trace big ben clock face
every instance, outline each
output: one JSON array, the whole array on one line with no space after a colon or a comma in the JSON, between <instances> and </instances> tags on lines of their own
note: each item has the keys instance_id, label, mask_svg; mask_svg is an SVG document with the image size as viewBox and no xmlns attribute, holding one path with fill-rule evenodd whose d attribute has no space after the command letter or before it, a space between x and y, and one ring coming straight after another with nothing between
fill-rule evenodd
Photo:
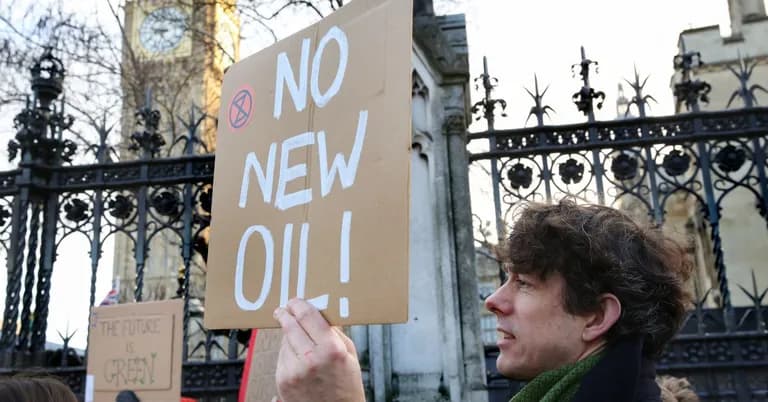
<instances>
[{"instance_id":1,"label":"big ben clock face","mask_svg":"<svg viewBox=\"0 0 768 402\"><path fill-rule=\"evenodd\" d=\"M163 7L153 11L144 18L139 29L139 37L141 44L146 50L156 53L164 53L169 52L178 47L184 36L187 27L186 14L176 7Z\"/></svg>"}]
</instances>

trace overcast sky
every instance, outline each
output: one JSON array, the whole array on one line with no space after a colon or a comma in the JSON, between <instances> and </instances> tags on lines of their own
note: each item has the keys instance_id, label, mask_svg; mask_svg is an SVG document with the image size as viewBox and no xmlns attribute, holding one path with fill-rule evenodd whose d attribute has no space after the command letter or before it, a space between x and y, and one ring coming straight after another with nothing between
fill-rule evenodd
<instances>
[{"instance_id":1,"label":"overcast sky","mask_svg":"<svg viewBox=\"0 0 768 402\"><path fill-rule=\"evenodd\" d=\"M650 75L645 93L652 94L660 103L651 107L650 114L661 115L673 113L673 100L670 89L670 78L673 72L672 59L677 52L678 33L687 28L721 24L728 27L727 0L646 0L642 1L610 0L567 1L551 0L531 1L522 3L503 0L481 0L472 2L466 10L469 34L471 68L475 77L482 68L482 56L488 56L491 73L501 79L498 94L510 103L509 118L501 121L502 127L518 127L523 125L532 102L522 87L532 88L534 72L538 74L539 82L552 85L544 101L557 110L551 122L557 124L584 120L569 97L581 87L578 79L572 77L570 66L580 60L580 46L585 46L588 57L600 63L599 72L592 80L593 87L605 91L607 97L603 110L597 112L597 119L614 119L617 85L625 78L632 79L634 64L642 76Z\"/></svg>"},{"instance_id":2,"label":"overcast sky","mask_svg":"<svg viewBox=\"0 0 768 402\"><path fill-rule=\"evenodd\" d=\"M534 72L543 86L552 85L544 101L556 110L551 123L565 123L585 120L570 100L581 85L572 75L569 66L580 61L579 47L584 44L589 58L600 61L600 70L593 80L593 86L607 93L605 108L597 113L598 119L613 119L615 115L616 87L618 83L633 76L633 65L637 67L642 76L651 75L645 91L658 99L659 105L651 104L650 115L672 114L673 102L669 86L678 35L683 29L723 23L725 34L728 30L727 0L649 0L639 1L617 0L541 0L524 2L508 0L466 0L457 4L435 4L439 13L466 13L472 78L481 73L483 56L488 56L491 73L501 81L496 96L507 100L509 117L499 120L498 127L522 127L532 103L522 87L532 87ZM80 242L61 250L54 275L48 337L56 341L56 331L79 329L73 345L80 348L85 345L89 275L86 242ZM304 18L282 18L276 29L278 36L283 37L307 25L312 14L296 13ZM271 43L268 36L251 31L245 33L251 38L242 44L242 56L246 56ZM112 253L106 253L101 267L97 302L103 297L109 287ZM6 133L0 140L0 147L4 147L10 135L9 128L13 116L5 110L0 111L0 133ZM101 6L100 0L84 0L67 4L86 10ZM0 289L4 289L4 272L0 276ZM472 130L481 130L483 125L473 125Z\"/></svg>"},{"instance_id":3,"label":"overcast sky","mask_svg":"<svg viewBox=\"0 0 768 402\"><path fill-rule=\"evenodd\" d=\"M645 90L660 102L651 106L650 115L673 114L673 100L670 88L670 78L673 72L672 59L677 52L678 35L684 29L720 24L724 35L730 31L726 0L648 0L640 1L618 0L585 0L581 1L555 0L522 1L500 0L435 0L437 14L461 13L466 14L471 72L473 78L482 73L482 58L487 55L491 74L501 80L496 96L506 99L509 103L508 118L499 120L500 127L522 127L532 104L523 87L533 87L534 72L543 86L552 85L544 100L557 111L550 122L556 124L583 121L583 117L571 101L571 95L580 88L580 81L572 76L570 66L580 61L580 46L585 46L588 57L600 63L599 72L593 79L593 87L608 94L603 110L597 112L598 119L614 119L617 85L625 79L633 79L635 64L643 78L651 75ZM282 19L275 30L280 38L304 27L309 18L294 17ZM269 44L269 36L245 32L250 39L243 43L241 56L246 56ZM296 16L313 17L309 12L296 12ZM481 130L483 125L474 125L472 130ZM474 93L473 101L478 100L479 93Z\"/></svg>"}]
</instances>

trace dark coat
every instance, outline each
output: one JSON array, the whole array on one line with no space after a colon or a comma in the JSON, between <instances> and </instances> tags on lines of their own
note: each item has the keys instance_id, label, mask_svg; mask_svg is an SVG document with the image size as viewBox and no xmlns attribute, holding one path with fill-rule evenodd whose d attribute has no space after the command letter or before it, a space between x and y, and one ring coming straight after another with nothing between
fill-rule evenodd
<instances>
[{"instance_id":1,"label":"dark coat","mask_svg":"<svg viewBox=\"0 0 768 402\"><path fill-rule=\"evenodd\" d=\"M597 365L584 376L579 389L571 402L661 402L661 392L655 381L655 366L654 362L642 356L642 338L637 337L620 340L609 346L604 355Z\"/></svg>"}]
</instances>

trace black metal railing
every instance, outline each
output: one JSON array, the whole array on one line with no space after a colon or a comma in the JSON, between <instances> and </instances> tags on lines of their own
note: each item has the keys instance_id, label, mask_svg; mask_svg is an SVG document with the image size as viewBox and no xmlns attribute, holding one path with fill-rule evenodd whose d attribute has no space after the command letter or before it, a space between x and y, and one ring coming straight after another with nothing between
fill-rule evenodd
<instances>
[{"instance_id":1,"label":"black metal railing","mask_svg":"<svg viewBox=\"0 0 768 402\"><path fill-rule=\"evenodd\" d=\"M636 93L628 105L636 107L638 117L604 121L595 120L593 107L600 107L605 95L593 89L589 82L590 67L596 63L586 58L582 48L582 61L574 66L584 84L572 99L587 118L586 123L563 125L544 125L544 118L552 108L544 105L537 80L534 91L528 91L535 101L529 115L537 118L537 126L510 130L494 129L494 113L498 106L506 109L506 102L491 98L496 82L491 79L486 66L481 79L486 96L473 107L488 124L488 130L470 135L471 149L487 148L470 155L471 167L482 166L493 188L495 229L498 239L503 239L513 223L517 208L529 201L550 202L565 198L614 206L657 225L674 225L670 210L684 206L685 216L678 225L691 231L690 252L697 261L698 276L711 279L712 289L703 288L703 282L694 283L694 292L699 300L683 328L670 345L658 365L659 373L687 377L703 400L764 401L768 396L768 322L766 290L759 290L754 270L751 283L729 283L731 270L755 269L759 278L767 278L767 268L727 265L724 249L744 240L724 238L723 217L752 213L763 231L768 223L768 158L768 108L756 106L755 92L748 82L752 64L741 60L739 69L731 68L741 84L729 103L741 98L744 108L710 112L700 111L699 101L707 101L712 86L693 77L701 55L685 52L674 60L682 78L674 89L679 108L686 107L687 113L662 117L648 117L645 111L649 96L643 93L644 83L636 72L634 82L628 82ZM494 364L499 348L486 346L488 385L492 401L507 401L521 385L498 376ZM737 197L747 200L755 210L726 210L727 202ZM740 306L733 306L734 293L743 301ZM474 204L476 213L487 208ZM765 252L762 244L755 252ZM477 228L487 233L489 228Z\"/></svg>"},{"instance_id":2,"label":"black metal railing","mask_svg":"<svg viewBox=\"0 0 768 402\"><path fill-rule=\"evenodd\" d=\"M105 121L91 125L99 140L80 149L65 135L74 122L64 111L64 102L57 104L65 74L62 64L48 49L32 69L33 96L14 120L17 135L9 144L9 159L19 158L17 169L0 173L0 252L7 256L7 283L0 349L0 376L29 371L43 371L63 378L77 394L84 392L85 356L70 347L71 334L62 334L60 339L46 340L52 274L66 267L56 261L66 242L77 236L87 239L89 263L89 295L67 295L87 299L89 307L97 304L96 284L99 267L111 267L114 261L104 261L105 243L120 238L133 253L131 260L135 265L135 282L132 277L129 301L149 300L149 288L144 279L150 244L176 251L179 266L167 266L163 274L176 280L176 291L164 297L184 299L182 391L184 395L217 399L237 396L250 330L207 331L202 325L203 283L205 261L207 257L207 229L210 223L214 155L206 152L200 133L208 117L194 111L181 119L186 130L168 145L160 127L160 113L152 108L151 91L137 114L140 129L129 137L130 147L123 155L136 155L134 160L114 161L119 154L108 140L111 129ZM162 147L175 148L175 157L157 158ZM45 345L59 340L62 344L52 349ZM72 163L76 160L90 159L91 163ZM162 235L164 239L151 242Z\"/></svg>"}]
</instances>

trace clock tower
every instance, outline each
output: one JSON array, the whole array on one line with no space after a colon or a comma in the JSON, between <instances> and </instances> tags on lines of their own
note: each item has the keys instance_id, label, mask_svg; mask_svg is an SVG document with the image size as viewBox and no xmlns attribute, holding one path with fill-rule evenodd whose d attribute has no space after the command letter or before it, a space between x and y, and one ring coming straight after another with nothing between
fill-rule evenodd
<instances>
[{"instance_id":1,"label":"clock tower","mask_svg":"<svg viewBox=\"0 0 768 402\"><path fill-rule=\"evenodd\" d=\"M162 137L165 144L155 156L160 157L179 156L183 151L183 145L170 147L179 137L187 135L187 130L181 122L190 120L192 110L198 118L204 113L208 118L204 118L197 132L204 145L197 148L196 153L214 152L215 146L215 122L220 102L220 89L225 69L239 58L239 22L233 0L128 0L124 7L124 40L122 60L122 79L123 101L119 152L124 160L138 159L142 153L131 149L131 134L138 130L135 112L151 98L151 108L159 111L161 115L158 132ZM151 250L145 263L144 275L143 300L164 299L175 295L178 272L182 265L179 249L180 240L172 230L162 231L150 237L153 225L150 223L147 235L151 240L148 246ZM120 279L120 301L133 301L137 265L134 240L123 235L115 237L114 276ZM191 292L193 298L202 293L202 270L193 268Z\"/></svg>"},{"instance_id":2,"label":"clock tower","mask_svg":"<svg viewBox=\"0 0 768 402\"><path fill-rule=\"evenodd\" d=\"M161 129L168 145L184 131L178 128L178 117L187 117L192 107L212 117L217 115L219 105L220 87L225 69L238 59L239 43L239 22L233 0L128 0L125 5L122 88L124 96L122 125L124 143L136 128L134 114L136 107L144 106L147 90L152 92L153 109L159 110L162 116ZM215 145L214 119L208 119L204 124L202 136L211 151Z\"/></svg>"}]
</instances>

